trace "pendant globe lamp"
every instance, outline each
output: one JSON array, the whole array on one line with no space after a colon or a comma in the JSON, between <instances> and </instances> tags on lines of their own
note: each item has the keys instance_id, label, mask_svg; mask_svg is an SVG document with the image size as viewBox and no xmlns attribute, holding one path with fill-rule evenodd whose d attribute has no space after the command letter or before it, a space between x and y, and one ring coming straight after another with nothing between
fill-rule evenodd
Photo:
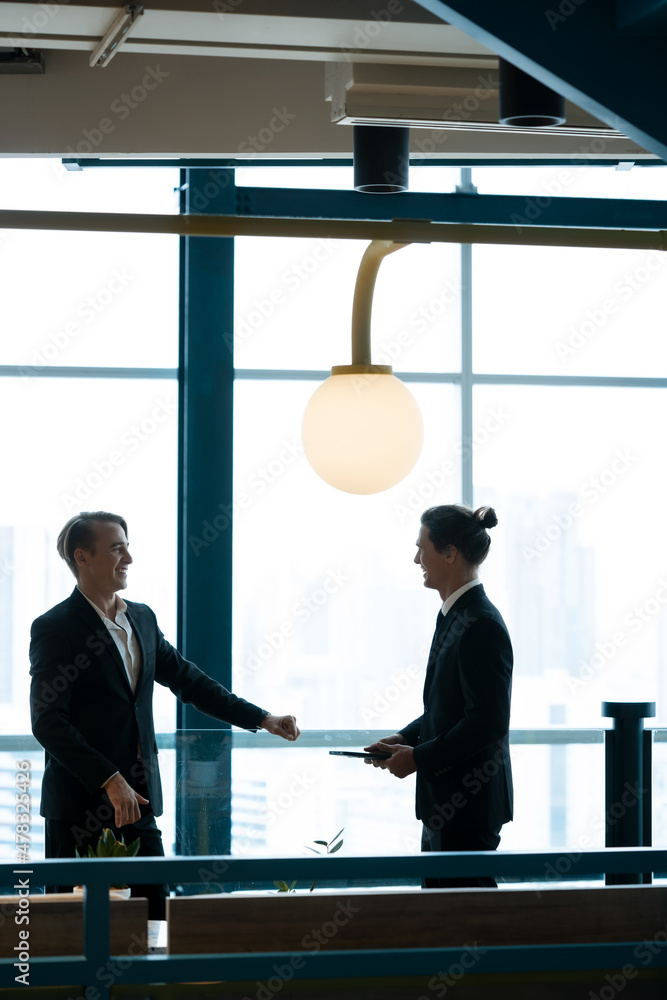
<instances>
[{"instance_id":1,"label":"pendant globe lamp","mask_svg":"<svg viewBox=\"0 0 667 1000\"><path fill-rule=\"evenodd\" d=\"M337 489L354 494L373 494L386 490L401 481L415 465L423 445L423 420L415 399L403 383L395 377L391 365L372 365L370 342L371 315L373 292L379 267L383 258L409 244L374 240L366 250L361 262L354 293L352 323L352 364L331 367L331 375L313 394L304 413L302 431L304 451L309 462L318 476Z\"/></svg>"}]
</instances>

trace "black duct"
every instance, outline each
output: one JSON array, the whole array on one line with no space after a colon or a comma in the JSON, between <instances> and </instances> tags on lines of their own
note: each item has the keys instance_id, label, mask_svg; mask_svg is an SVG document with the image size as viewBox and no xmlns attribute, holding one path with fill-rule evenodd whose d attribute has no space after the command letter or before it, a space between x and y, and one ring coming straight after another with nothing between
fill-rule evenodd
<instances>
[{"instance_id":1,"label":"black duct","mask_svg":"<svg viewBox=\"0 0 667 1000\"><path fill-rule=\"evenodd\" d=\"M388 194L405 192L408 188L409 154L409 127L389 126L355 125L353 129L354 157L354 190L369 193Z\"/></svg>"},{"instance_id":2,"label":"black duct","mask_svg":"<svg viewBox=\"0 0 667 1000\"><path fill-rule=\"evenodd\" d=\"M502 58L499 61L499 83L500 87L499 120L500 124L509 126L529 128L551 127L564 124L566 120L565 109L565 99L546 86Z\"/></svg>"}]
</instances>

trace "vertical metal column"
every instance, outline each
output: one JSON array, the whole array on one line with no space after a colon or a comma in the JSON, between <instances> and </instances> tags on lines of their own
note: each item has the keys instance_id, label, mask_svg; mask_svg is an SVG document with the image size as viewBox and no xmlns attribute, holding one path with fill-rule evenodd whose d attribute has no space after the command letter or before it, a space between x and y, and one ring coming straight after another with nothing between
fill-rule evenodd
<instances>
[{"instance_id":1,"label":"vertical metal column","mask_svg":"<svg viewBox=\"0 0 667 1000\"><path fill-rule=\"evenodd\" d=\"M472 245L463 243L460 248L461 256L461 433L462 447L461 466L462 484L461 493L463 504L473 507L473 391L472 372L473 368L472 345ZM461 168L461 181L456 190L457 194L476 195L477 189L472 183L472 172L470 168Z\"/></svg>"},{"instance_id":2,"label":"vertical metal column","mask_svg":"<svg viewBox=\"0 0 667 1000\"><path fill-rule=\"evenodd\" d=\"M234 241L230 238L185 237L181 241L181 282L179 478L179 647L185 656L227 687L231 687L232 468L233 360L232 356L234 257ZM178 703L177 778L181 785L177 805L177 852L187 854L229 853L231 844L231 752L218 731L230 728L188 705ZM234 172L230 169L189 168L182 173L182 211L195 214L234 214L236 207ZM210 734L186 735L187 730L208 730Z\"/></svg>"},{"instance_id":3,"label":"vertical metal column","mask_svg":"<svg viewBox=\"0 0 667 1000\"><path fill-rule=\"evenodd\" d=\"M644 718L656 716L655 702L635 703L602 702L602 716L613 718L613 729L605 731L605 847L651 846L651 733L644 730ZM606 884L610 885L646 883L651 881L651 873L620 873L606 876Z\"/></svg>"}]
</instances>

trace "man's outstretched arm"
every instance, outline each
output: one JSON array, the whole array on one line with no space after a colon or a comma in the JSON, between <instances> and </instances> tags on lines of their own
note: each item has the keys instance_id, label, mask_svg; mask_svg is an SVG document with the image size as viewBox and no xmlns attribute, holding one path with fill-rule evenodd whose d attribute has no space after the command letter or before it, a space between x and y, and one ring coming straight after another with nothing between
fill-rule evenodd
<instances>
[{"instance_id":1,"label":"man's outstretched arm","mask_svg":"<svg viewBox=\"0 0 667 1000\"><path fill-rule=\"evenodd\" d=\"M300 734L295 717L291 715L277 716L235 695L193 663L185 659L166 639L155 622L158 638L155 666L155 678L157 682L169 687L182 702L193 704L202 713L245 729L264 729L287 740L296 740Z\"/></svg>"}]
</instances>

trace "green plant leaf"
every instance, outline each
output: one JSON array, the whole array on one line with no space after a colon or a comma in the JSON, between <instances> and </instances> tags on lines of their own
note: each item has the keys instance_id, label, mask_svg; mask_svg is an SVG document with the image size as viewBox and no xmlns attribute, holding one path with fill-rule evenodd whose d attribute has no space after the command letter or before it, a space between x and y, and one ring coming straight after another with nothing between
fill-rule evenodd
<instances>
[{"instance_id":1,"label":"green plant leaf","mask_svg":"<svg viewBox=\"0 0 667 1000\"><path fill-rule=\"evenodd\" d=\"M327 842L324 840L313 840L313 843L324 846L328 846Z\"/></svg>"},{"instance_id":2,"label":"green plant leaf","mask_svg":"<svg viewBox=\"0 0 667 1000\"><path fill-rule=\"evenodd\" d=\"M337 852L342 846L344 841L340 840L328 853L333 854Z\"/></svg>"},{"instance_id":3,"label":"green plant leaf","mask_svg":"<svg viewBox=\"0 0 667 1000\"><path fill-rule=\"evenodd\" d=\"M319 851L314 848L309 846L310 845L306 845L305 849L310 850L314 853L321 856L322 852Z\"/></svg>"},{"instance_id":4,"label":"green plant leaf","mask_svg":"<svg viewBox=\"0 0 667 1000\"><path fill-rule=\"evenodd\" d=\"M312 884L310 888L310 891L311 893L314 889L316 885L316 879Z\"/></svg>"},{"instance_id":5,"label":"green plant leaf","mask_svg":"<svg viewBox=\"0 0 667 1000\"><path fill-rule=\"evenodd\" d=\"M297 883L295 879L291 884L288 890L289 891L294 891L295 887Z\"/></svg>"},{"instance_id":6,"label":"green plant leaf","mask_svg":"<svg viewBox=\"0 0 667 1000\"><path fill-rule=\"evenodd\" d=\"M140 846L140 838L137 838L134 842L127 847L128 856L136 856L139 850Z\"/></svg>"},{"instance_id":7,"label":"green plant leaf","mask_svg":"<svg viewBox=\"0 0 667 1000\"><path fill-rule=\"evenodd\" d=\"M339 838L344 831L344 828L342 828L329 843L330 844L331 844Z\"/></svg>"},{"instance_id":8,"label":"green plant leaf","mask_svg":"<svg viewBox=\"0 0 667 1000\"><path fill-rule=\"evenodd\" d=\"M110 829L105 829L100 836L95 847L88 845L86 854L82 856L77 846L75 849L76 858L132 857L137 855L140 848L140 840L138 837L131 845L126 845L123 835L117 840ZM116 888L125 888L128 886L117 886Z\"/></svg>"},{"instance_id":9,"label":"green plant leaf","mask_svg":"<svg viewBox=\"0 0 667 1000\"><path fill-rule=\"evenodd\" d=\"M288 887L286 882L281 880L274 880L273 885L281 892L285 892L289 891Z\"/></svg>"}]
</instances>

